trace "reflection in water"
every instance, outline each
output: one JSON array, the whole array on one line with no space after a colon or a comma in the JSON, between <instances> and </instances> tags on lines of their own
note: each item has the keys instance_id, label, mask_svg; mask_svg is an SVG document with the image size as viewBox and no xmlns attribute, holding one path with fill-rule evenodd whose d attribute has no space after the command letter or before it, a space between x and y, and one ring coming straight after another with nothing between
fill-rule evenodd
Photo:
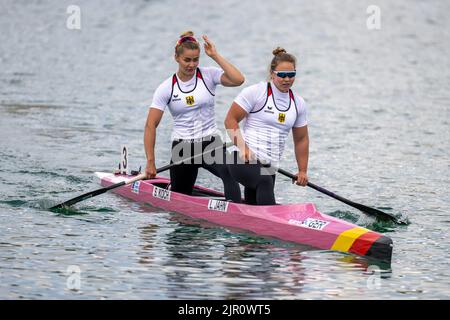
<instances>
[{"instance_id":1,"label":"reflection in water","mask_svg":"<svg viewBox=\"0 0 450 320\"><path fill-rule=\"evenodd\" d=\"M154 247L154 243L156 240L158 225L154 224L149 224L143 227L139 227L141 236L143 241L142 248L142 252L139 253L139 263L143 264L147 264L151 265L154 259L152 254L151 254Z\"/></svg>"},{"instance_id":2,"label":"reflection in water","mask_svg":"<svg viewBox=\"0 0 450 320\"><path fill-rule=\"evenodd\" d=\"M143 226L138 228L140 232L140 237L142 238L141 251L138 252L139 258L139 263L144 265L149 264L147 265L152 265L155 256L152 251L155 247L155 243L158 241L157 234L159 227L157 224L147 224ZM136 211L140 212L152 214L161 211L158 209L144 204L137 206L138 210Z\"/></svg>"},{"instance_id":3,"label":"reflection in water","mask_svg":"<svg viewBox=\"0 0 450 320\"><path fill-rule=\"evenodd\" d=\"M243 261L247 264L251 261L251 267L241 268L237 274L231 267L223 273L229 277L236 277L239 281L229 283L226 294L226 299L245 299L251 297L273 298L275 292L278 297L284 296L288 297L296 296L301 293L304 285L305 271L301 261L304 258L298 249L278 247L274 245L247 244L245 240L239 242L236 246L226 251L226 255L227 261ZM242 290L242 279L249 280L246 289Z\"/></svg>"}]
</instances>

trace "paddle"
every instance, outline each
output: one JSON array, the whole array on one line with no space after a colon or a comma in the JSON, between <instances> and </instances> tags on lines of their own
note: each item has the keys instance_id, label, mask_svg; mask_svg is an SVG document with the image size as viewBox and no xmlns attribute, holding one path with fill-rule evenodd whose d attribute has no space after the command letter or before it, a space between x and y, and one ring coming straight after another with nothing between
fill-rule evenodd
<instances>
[{"instance_id":1,"label":"paddle","mask_svg":"<svg viewBox=\"0 0 450 320\"><path fill-rule=\"evenodd\" d=\"M144 174L140 174L129 180L124 181L96 190L86 193L49 208L49 210L58 209L60 209L64 207L68 207L72 205L85 200L96 196L104 193L110 190L126 185L130 184L139 180L145 179L146 175Z\"/></svg>"},{"instance_id":2,"label":"paddle","mask_svg":"<svg viewBox=\"0 0 450 320\"><path fill-rule=\"evenodd\" d=\"M384 212L377 209L373 208L351 201L323 188L312 183L308 182L306 185L318 191L338 200L361 211L371 215L375 216L384 220L391 220L399 224L406 224L406 222L400 220L396 217L390 214ZM278 168L278 172L294 180L298 179L295 175L280 168Z\"/></svg>"},{"instance_id":3,"label":"paddle","mask_svg":"<svg viewBox=\"0 0 450 320\"><path fill-rule=\"evenodd\" d=\"M128 180L124 181L99 189L86 193L56 205L49 208L48 210L59 209L70 206L77 203L96 196L104 193L110 190L133 183L137 181L145 179L146 174L142 173ZM175 162L157 169L156 172L159 173L167 170L173 167L173 166L181 164L182 162L194 160L210 152L219 150L233 145L230 141L229 143L225 143L218 148L212 149L197 155L184 159Z\"/></svg>"}]
</instances>

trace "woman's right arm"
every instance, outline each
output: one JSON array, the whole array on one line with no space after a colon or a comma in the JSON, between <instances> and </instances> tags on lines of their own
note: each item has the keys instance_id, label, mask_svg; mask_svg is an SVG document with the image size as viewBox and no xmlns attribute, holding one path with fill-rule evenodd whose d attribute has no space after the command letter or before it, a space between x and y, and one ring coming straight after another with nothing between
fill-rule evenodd
<instances>
[{"instance_id":1,"label":"woman's right arm","mask_svg":"<svg viewBox=\"0 0 450 320\"><path fill-rule=\"evenodd\" d=\"M239 122L247 116L247 112L234 101L227 114L224 124L228 134L233 144L237 146L240 151L240 157L246 162L254 159L253 155L247 145L246 145L241 133L239 125Z\"/></svg>"},{"instance_id":2,"label":"woman's right arm","mask_svg":"<svg viewBox=\"0 0 450 320\"><path fill-rule=\"evenodd\" d=\"M150 108L148 114L144 132L144 144L147 161L146 164L145 173L147 178L153 178L156 176L155 157L155 153L154 151L156 135L156 129L163 115L163 111L155 108Z\"/></svg>"}]
</instances>

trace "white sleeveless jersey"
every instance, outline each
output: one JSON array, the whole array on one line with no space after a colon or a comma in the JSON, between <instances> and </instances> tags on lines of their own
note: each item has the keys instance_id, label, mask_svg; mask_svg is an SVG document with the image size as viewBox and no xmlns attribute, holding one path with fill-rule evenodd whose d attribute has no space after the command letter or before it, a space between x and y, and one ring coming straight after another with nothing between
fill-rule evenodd
<instances>
[{"instance_id":1,"label":"white sleeveless jersey","mask_svg":"<svg viewBox=\"0 0 450 320\"><path fill-rule=\"evenodd\" d=\"M211 91L205 82L200 68L197 68L195 77L192 82L188 82L192 86L187 90L183 91L180 86L179 81L175 73L171 78L171 90L170 95L167 95L169 85L166 80L157 90L151 107L159 109L164 111L165 107L167 106L173 118L173 125L172 140L179 139L199 139L217 133L217 128L215 120L214 102L214 95L215 87L220 80L220 76L224 72L220 69L216 68L208 68L208 72L212 69L216 79L209 81L213 87Z\"/></svg>"},{"instance_id":2,"label":"white sleeveless jersey","mask_svg":"<svg viewBox=\"0 0 450 320\"><path fill-rule=\"evenodd\" d=\"M252 152L256 155L258 159L268 162L275 163L279 162L283 153L286 139L290 131L294 127L302 127L307 125L306 118L306 107L302 98L295 95L290 89L288 93L282 93L273 85L270 83L261 83L245 89L234 101L248 113L246 120L242 130L245 142ZM273 94L276 93L277 97Z\"/></svg>"}]
</instances>

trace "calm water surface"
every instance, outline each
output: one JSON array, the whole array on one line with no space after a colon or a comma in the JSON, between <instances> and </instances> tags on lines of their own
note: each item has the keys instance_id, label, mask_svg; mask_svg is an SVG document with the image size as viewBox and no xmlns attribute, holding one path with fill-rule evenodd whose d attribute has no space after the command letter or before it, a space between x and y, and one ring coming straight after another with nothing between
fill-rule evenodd
<instances>
[{"instance_id":1,"label":"calm water surface","mask_svg":"<svg viewBox=\"0 0 450 320\"><path fill-rule=\"evenodd\" d=\"M446 14L450 9L448 1L376 1L381 10L381 30L368 30L366 25L368 1L220 1L136 1L127 4L117 1L77 1L81 9L81 30L68 30L66 25L68 1L5 1L0 4L0 165L0 298L5 299L420 299L446 299L450 298L449 257L450 95L449 89L450 23ZM282 176L277 177L276 193L279 203L314 202L320 211L385 233L395 241L392 266L378 268L364 258L329 251L317 250L199 222L108 194L80 203L71 213L59 214L46 210L49 206L98 187L93 171L110 171L118 165L120 145L128 145L133 169L145 164L142 136L148 107L156 86L176 70L172 49L178 34L188 29L209 35L221 53L245 72L247 86L265 78L273 47L280 45L299 57L299 75L294 87L307 101L311 145L309 180L355 201L409 218L408 227L379 223L347 206L312 190L293 186ZM157 166L167 165L172 121L166 114L157 132ZM216 101L217 121L220 129L229 105L242 88L218 88ZM221 182L202 171L197 182L221 190ZM282 166L292 171L296 166L290 140ZM214 65L213 61L202 53L201 65Z\"/></svg>"}]
</instances>

